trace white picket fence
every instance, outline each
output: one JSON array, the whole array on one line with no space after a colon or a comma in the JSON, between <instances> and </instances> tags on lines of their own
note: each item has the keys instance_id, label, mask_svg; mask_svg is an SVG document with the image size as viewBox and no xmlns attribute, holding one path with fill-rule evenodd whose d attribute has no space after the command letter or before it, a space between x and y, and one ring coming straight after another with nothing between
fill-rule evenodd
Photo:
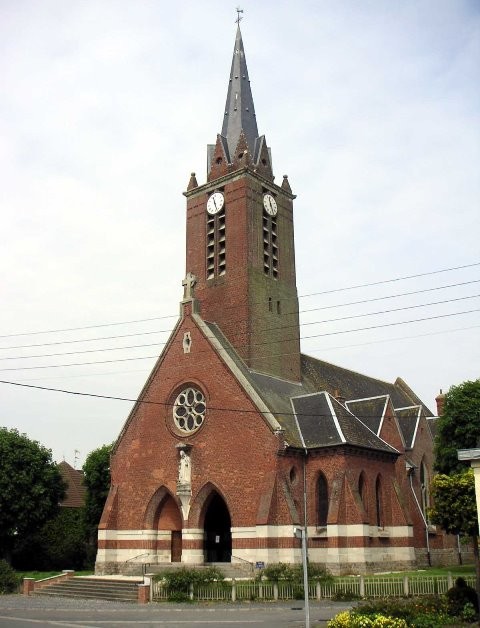
<instances>
[{"instance_id":1,"label":"white picket fence","mask_svg":"<svg viewBox=\"0 0 480 628\"><path fill-rule=\"evenodd\" d=\"M396 577L336 577L332 583L326 585L313 581L309 583L309 598L318 600L325 599L331 599L339 595L352 595L364 598L371 598L421 596L443 594L455 584L452 576L402 576ZM188 594L191 599L202 601L286 600L303 598L303 585L285 581L273 582L263 581L259 582L248 580L231 580L233 581L217 582L202 586L191 585ZM173 592L168 592L160 581L152 581L152 601L166 601ZM475 587L475 576L463 576L468 585Z\"/></svg>"}]
</instances>

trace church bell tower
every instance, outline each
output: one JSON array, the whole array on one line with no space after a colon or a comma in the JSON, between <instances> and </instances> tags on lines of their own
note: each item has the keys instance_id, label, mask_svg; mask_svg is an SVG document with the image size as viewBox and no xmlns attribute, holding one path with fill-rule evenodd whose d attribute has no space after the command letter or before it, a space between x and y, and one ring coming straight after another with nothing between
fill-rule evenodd
<instances>
[{"instance_id":1,"label":"church bell tower","mask_svg":"<svg viewBox=\"0 0 480 628\"><path fill-rule=\"evenodd\" d=\"M207 182L199 186L193 173L187 189L187 226L186 271L196 275L195 296L198 300L200 316L207 322L217 324L250 370L292 381L300 381L300 355L298 305L295 268L293 215L293 195L286 175L280 186L274 182L271 155L264 135L259 136L241 32L238 24L221 133L217 135L216 143L207 148Z\"/></svg>"}]
</instances>

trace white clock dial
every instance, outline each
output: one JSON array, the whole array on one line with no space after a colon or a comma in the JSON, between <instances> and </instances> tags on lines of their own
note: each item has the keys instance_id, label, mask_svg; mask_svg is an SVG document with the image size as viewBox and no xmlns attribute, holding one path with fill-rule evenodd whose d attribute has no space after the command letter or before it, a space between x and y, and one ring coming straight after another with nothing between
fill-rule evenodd
<instances>
[{"instance_id":1,"label":"white clock dial","mask_svg":"<svg viewBox=\"0 0 480 628\"><path fill-rule=\"evenodd\" d=\"M212 215L216 214L223 208L224 204L224 195L220 192L214 192L209 198L207 202L207 212Z\"/></svg>"},{"instance_id":2,"label":"white clock dial","mask_svg":"<svg viewBox=\"0 0 480 628\"><path fill-rule=\"evenodd\" d=\"M263 195L263 203L265 210L269 215L274 216L277 214L277 204L275 199L271 194L267 193Z\"/></svg>"}]
</instances>

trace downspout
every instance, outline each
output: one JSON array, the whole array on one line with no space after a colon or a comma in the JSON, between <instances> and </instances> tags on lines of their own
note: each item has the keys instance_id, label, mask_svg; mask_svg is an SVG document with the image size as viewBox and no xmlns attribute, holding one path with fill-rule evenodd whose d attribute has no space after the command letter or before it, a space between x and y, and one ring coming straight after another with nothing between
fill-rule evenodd
<instances>
[{"instance_id":1,"label":"downspout","mask_svg":"<svg viewBox=\"0 0 480 628\"><path fill-rule=\"evenodd\" d=\"M307 504L307 472L306 474L308 450L305 446L304 452L303 467L303 497L304 505L303 503L304 511L304 519L305 537L307 557L307 564L308 562L308 527Z\"/></svg>"},{"instance_id":2,"label":"downspout","mask_svg":"<svg viewBox=\"0 0 480 628\"><path fill-rule=\"evenodd\" d=\"M413 467L409 469L408 474L410 481L410 486L416 503L420 514L425 526L426 545L427 549L427 555L428 565L431 566L431 560L429 542L428 528L428 524L425 517L420 505L418 499L414 490L413 483L412 479L414 470Z\"/></svg>"}]
</instances>

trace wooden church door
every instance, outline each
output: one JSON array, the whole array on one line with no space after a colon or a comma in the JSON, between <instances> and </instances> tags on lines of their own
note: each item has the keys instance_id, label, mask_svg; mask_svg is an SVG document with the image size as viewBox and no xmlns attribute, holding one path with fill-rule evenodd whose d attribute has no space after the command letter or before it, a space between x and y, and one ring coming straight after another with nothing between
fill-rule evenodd
<instances>
[{"instance_id":1,"label":"wooden church door","mask_svg":"<svg viewBox=\"0 0 480 628\"><path fill-rule=\"evenodd\" d=\"M182 550L182 530L173 530L171 533L171 562L181 562Z\"/></svg>"}]
</instances>

